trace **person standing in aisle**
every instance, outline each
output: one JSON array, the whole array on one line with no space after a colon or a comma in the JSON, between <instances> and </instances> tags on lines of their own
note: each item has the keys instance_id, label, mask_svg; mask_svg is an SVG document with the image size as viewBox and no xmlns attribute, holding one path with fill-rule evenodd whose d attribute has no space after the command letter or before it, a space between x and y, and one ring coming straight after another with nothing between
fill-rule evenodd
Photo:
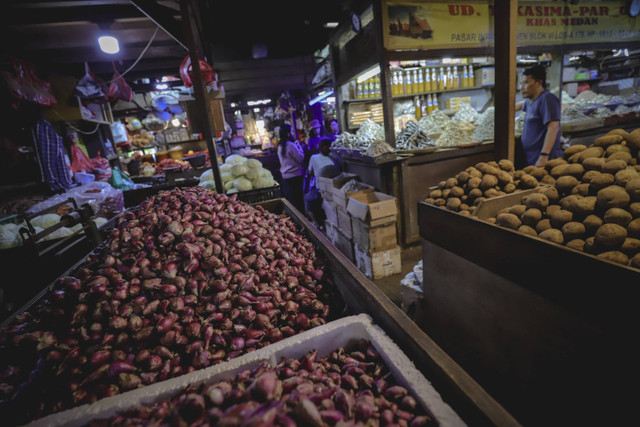
<instances>
[{"instance_id":1,"label":"person standing in aisle","mask_svg":"<svg viewBox=\"0 0 640 427\"><path fill-rule=\"evenodd\" d=\"M516 104L516 111L523 110L526 114L523 131L521 137L521 147L524 153L524 162L528 165L533 165L544 168L548 160L562 156L560 124L561 114L561 103L557 96L546 90L546 70L542 65L538 64L524 70L521 86L522 94L525 100Z\"/></svg>"},{"instance_id":2,"label":"person standing in aisle","mask_svg":"<svg viewBox=\"0 0 640 427\"><path fill-rule=\"evenodd\" d=\"M280 126L279 133L278 156L280 163L280 170L282 177L283 193L285 198L295 206L300 212L304 212L303 193L303 171L304 153L303 149L298 141L294 139L291 126L287 124Z\"/></svg>"},{"instance_id":3,"label":"person standing in aisle","mask_svg":"<svg viewBox=\"0 0 640 427\"><path fill-rule=\"evenodd\" d=\"M333 118L330 122L330 127L331 131L329 132L327 136L332 142L335 141L340 132L339 131L339 125L337 119Z\"/></svg>"},{"instance_id":4,"label":"person standing in aisle","mask_svg":"<svg viewBox=\"0 0 640 427\"><path fill-rule=\"evenodd\" d=\"M341 163L330 154L330 149L332 141L328 138L325 138L320 141L319 152L311 157L308 168L308 173L311 177L309 191L305 193L304 198L305 207L307 214L316 228L323 230L322 207L322 198L319 190L317 186L318 178L323 177L333 178L339 174L341 170Z\"/></svg>"}]
</instances>

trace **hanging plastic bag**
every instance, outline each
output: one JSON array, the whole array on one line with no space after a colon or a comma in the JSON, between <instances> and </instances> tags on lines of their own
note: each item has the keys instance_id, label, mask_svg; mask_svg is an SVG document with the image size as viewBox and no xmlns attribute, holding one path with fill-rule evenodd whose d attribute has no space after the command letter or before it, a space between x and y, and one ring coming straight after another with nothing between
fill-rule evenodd
<instances>
[{"instance_id":1,"label":"hanging plastic bag","mask_svg":"<svg viewBox=\"0 0 640 427\"><path fill-rule=\"evenodd\" d=\"M75 87L74 94L84 101L87 101L95 103L105 103L109 101L108 96L109 91L104 82L92 73L87 62L85 62L85 74Z\"/></svg>"},{"instance_id":2,"label":"hanging plastic bag","mask_svg":"<svg viewBox=\"0 0 640 427\"><path fill-rule=\"evenodd\" d=\"M56 98L52 95L49 83L44 82L36 76L32 66L26 62L21 60L14 60L12 63L14 73L2 71L1 74L10 95L17 100L49 107L55 105L57 102Z\"/></svg>"},{"instance_id":3,"label":"hanging plastic bag","mask_svg":"<svg viewBox=\"0 0 640 427\"><path fill-rule=\"evenodd\" d=\"M71 145L71 153L72 157L71 168L74 173L80 172L89 173L93 173L94 168L92 163L90 159L86 155L79 146L72 142Z\"/></svg>"},{"instance_id":4,"label":"hanging plastic bag","mask_svg":"<svg viewBox=\"0 0 640 427\"><path fill-rule=\"evenodd\" d=\"M100 151L98 151L98 155L90 160L93 166L93 172L96 176L96 180L106 180L110 178L112 174L109 162L106 158L102 157Z\"/></svg>"},{"instance_id":5,"label":"hanging plastic bag","mask_svg":"<svg viewBox=\"0 0 640 427\"><path fill-rule=\"evenodd\" d=\"M180 66L179 71L182 80L184 84L187 88L191 87L193 83L193 72L192 68L191 59L188 54L183 60ZM202 74L202 78L204 83L209 83L215 80L216 78L214 69L204 60L200 59L199 62L200 69Z\"/></svg>"},{"instance_id":6,"label":"hanging plastic bag","mask_svg":"<svg viewBox=\"0 0 640 427\"><path fill-rule=\"evenodd\" d=\"M122 171L116 166L112 168L112 172L111 177L108 182L110 183L112 187L124 191L138 188L137 184L136 184Z\"/></svg>"},{"instance_id":7,"label":"hanging plastic bag","mask_svg":"<svg viewBox=\"0 0 640 427\"><path fill-rule=\"evenodd\" d=\"M109 88L108 96L111 101L122 100L127 102L131 102L133 94L133 92L131 88L124 79L121 75L116 69L114 63L112 62L114 72Z\"/></svg>"}]
</instances>

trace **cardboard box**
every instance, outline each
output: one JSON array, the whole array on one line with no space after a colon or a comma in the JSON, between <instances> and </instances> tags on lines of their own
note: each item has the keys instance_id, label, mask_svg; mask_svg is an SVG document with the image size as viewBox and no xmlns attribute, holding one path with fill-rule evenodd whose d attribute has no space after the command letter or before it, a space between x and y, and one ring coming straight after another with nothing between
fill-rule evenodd
<instances>
[{"instance_id":1,"label":"cardboard box","mask_svg":"<svg viewBox=\"0 0 640 427\"><path fill-rule=\"evenodd\" d=\"M339 230L347 237L351 239L353 235L352 230L351 220L351 216L345 209L340 207L336 207L337 219L337 225Z\"/></svg>"},{"instance_id":2,"label":"cardboard box","mask_svg":"<svg viewBox=\"0 0 640 427\"><path fill-rule=\"evenodd\" d=\"M340 188L332 188L331 192L332 194L332 200L335 205L340 208L346 209L349 198L355 195L360 194L369 193L375 191L374 187L368 184L359 182L358 185L359 190L349 192L345 192Z\"/></svg>"},{"instance_id":3,"label":"cardboard box","mask_svg":"<svg viewBox=\"0 0 640 427\"><path fill-rule=\"evenodd\" d=\"M398 211L395 197L379 192L370 192L362 194L356 194L350 197L347 207L347 211L354 217L373 226L382 224L389 221L381 219L390 216L396 216Z\"/></svg>"},{"instance_id":4,"label":"cardboard box","mask_svg":"<svg viewBox=\"0 0 640 427\"><path fill-rule=\"evenodd\" d=\"M495 67L484 67L479 69L478 69L475 75L475 86L486 86L495 84Z\"/></svg>"},{"instance_id":5,"label":"cardboard box","mask_svg":"<svg viewBox=\"0 0 640 427\"><path fill-rule=\"evenodd\" d=\"M351 218L353 239L354 243L365 252L373 253L391 249L397 246L397 223L394 216L386 218L392 218L394 221L378 226L372 227L367 223L355 218Z\"/></svg>"},{"instance_id":6,"label":"cardboard box","mask_svg":"<svg viewBox=\"0 0 640 427\"><path fill-rule=\"evenodd\" d=\"M333 245L344 255L351 261L354 262L354 249L353 242L351 238L343 234L339 228L336 228L332 234L333 241L330 239Z\"/></svg>"},{"instance_id":7,"label":"cardboard box","mask_svg":"<svg viewBox=\"0 0 640 427\"><path fill-rule=\"evenodd\" d=\"M361 249L356 243L354 249L355 264L366 276L372 279L378 279L401 273L401 250L399 246L383 251L370 254L365 250Z\"/></svg>"},{"instance_id":8,"label":"cardboard box","mask_svg":"<svg viewBox=\"0 0 640 427\"><path fill-rule=\"evenodd\" d=\"M338 224L337 210L335 206L331 202L324 199L322 203L322 207L325 214L326 220L332 223L333 224Z\"/></svg>"},{"instance_id":9,"label":"cardboard box","mask_svg":"<svg viewBox=\"0 0 640 427\"><path fill-rule=\"evenodd\" d=\"M345 173L341 173L340 175L334 178L320 177L318 178L317 183L318 188L322 191L331 192L333 188L339 188L350 179L355 179L360 181L359 176L355 174Z\"/></svg>"}]
</instances>

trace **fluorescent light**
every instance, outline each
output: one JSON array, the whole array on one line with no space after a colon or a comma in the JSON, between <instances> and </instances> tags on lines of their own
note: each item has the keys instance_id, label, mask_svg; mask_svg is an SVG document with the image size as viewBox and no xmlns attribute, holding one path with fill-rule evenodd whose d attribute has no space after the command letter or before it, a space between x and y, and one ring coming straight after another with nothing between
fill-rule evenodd
<instances>
[{"instance_id":1,"label":"fluorescent light","mask_svg":"<svg viewBox=\"0 0 640 427\"><path fill-rule=\"evenodd\" d=\"M321 103L335 103L335 97L331 97L333 96L329 97L328 97L322 100Z\"/></svg>"},{"instance_id":2,"label":"fluorescent light","mask_svg":"<svg viewBox=\"0 0 640 427\"><path fill-rule=\"evenodd\" d=\"M267 104L271 102L271 99L263 99L261 100L251 101L247 101L247 105L250 106L258 105Z\"/></svg>"},{"instance_id":3,"label":"fluorescent light","mask_svg":"<svg viewBox=\"0 0 640 427\"><path fill-rule=\"evenodd\" d=\"M325 28L334 28L338 27L339 23L337 22L326 22L324 25Z\"/></svg>"},{"instance_id":4,"label":"fluorescent light","mask_svg":"<svg viewBox=\"0 0 640 427\"><path fill-rule=\"evenodd\" d=\"M175 118L171 120L171 124L175 127L179 127L181 123L179 119L177 118Z\"/></svg>"},{"instance_id":5,"label":"fluorescent light","mask_svg":"<svg viewBox=\"0 0 640 427\"><path fill-rule=\"evenodd\" d=\"M258 108L254 108L253 111L256 112L260 112L260 109Z\"/></svg>"},{"instance_id":6,"label":"fluorescent light","mask_svg":"<svg viewBox=\"0 0 640 427\"><path fill-rule=\"evenodd\" d=\"M159 90L164 90L168 89L168 84L164 83L159 83L154 87Z\"/></svg>"},{"instance_id":7,"label":"fluorescent light","mask_svg":"<svg viewBox=\"0 0 640 427\"><path fill-rule=\"evenodd\" d=\"M116 37L110 36L102 36L98 38L99 45L102 51L109 54L117 54L120 50L119 43Z\"/></svg>"},{"instance_id":8,"label":"fluorescent light","mask_svg":"<svg viewBox=\"0 0 640 427\"><path fill-rule=\"evenodd\" d=\"M231 108L235 108L237 105L237 104L232 102L230 105Z\"/></svg>"},{"instance_id":9,"label":"fluorescent light","mask_svg":"<svg viewBox=\"0 0 640 427\"><path fill-rule=\"evenodd\" d=\"M380 74L380 68L381 67L377 66L372 69L364 73L357 78L357 83L361 83L369 79L370 78Z\"/></svg>"},{"instance_id":10,"label":"fluorescent light","mask_svg":"<svg viewBox=\"0 0 640 427\"><path fill-rule=\"evenodd\" d=\"M313 99L309 101L309 105L311 106L318 102L322 101L323 99L327 98L334 93L334 90L329 90L327 91L322 93Z\"/></svg>"}]
</instances>

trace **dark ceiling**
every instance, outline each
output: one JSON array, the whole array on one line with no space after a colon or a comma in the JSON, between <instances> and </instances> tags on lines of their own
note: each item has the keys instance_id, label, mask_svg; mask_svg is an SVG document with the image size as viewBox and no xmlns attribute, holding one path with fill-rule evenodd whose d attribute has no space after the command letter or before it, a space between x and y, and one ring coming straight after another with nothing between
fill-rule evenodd
<instances>
[{"instance_id":1,"label":"dark ceiling","mask_svg":"<svg viewBox=\"0 0 640 427\"><path fill-rule=\"evenodd\" d=\"M177 75L179 64L187 54L179 0L5 0L5 11L0 18L1 32L2 66L6 67L9 59L15 57L22 58L34 64L43 77L54 74L70 75L79 78L84 74L84 62L88 62L92 70L101 77L109 79L113 71L112 61L120 72L129 68L144 51L156 29L160 27L143 56L125 78L131 83L145 77L153 79L166 75ZM242 91L266 92L286 89L287 84L308 86L315 70L311 55L326 45L333 30L323 27L326 21L344 22L348 18L350 1L325 0L321 2L301 1L237 1L196 0L202 25L199 30L205 51L230 96L250 96ZM98 50L96 39L99 33L106 30L112 32L121 42L121 51L113 56ZM253 56L255 46L260 46L266 57L256 60ZM302 72L303 77L292 78Z\"/></svg>"}]
</instances>

